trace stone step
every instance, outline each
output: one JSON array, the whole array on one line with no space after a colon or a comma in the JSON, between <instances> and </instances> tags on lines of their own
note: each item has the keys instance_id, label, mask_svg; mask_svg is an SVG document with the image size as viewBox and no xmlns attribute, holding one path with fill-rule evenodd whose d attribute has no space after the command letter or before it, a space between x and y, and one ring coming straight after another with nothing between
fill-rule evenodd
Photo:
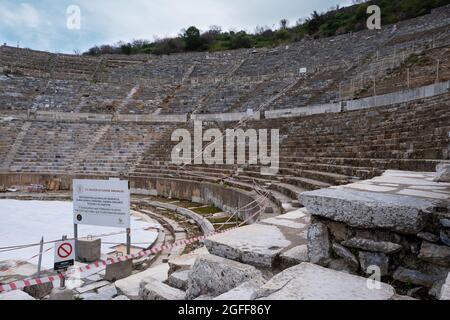
<instances>
[{"instance_id":1,"label":"stone step","mask_svg":"<svg viewBox=\"0 0 450 320\"><path fill-rule=\"evenodd\" d=\"M330 187L330 184L316 180L300 177L291 177L287 176L289 177L283 177L283 181L289 184L300 187L301 188L296 188L301 192L304 190L312 190L326 188Z\"/></svg>"},{"instance_id":2,"label":"stone step","mask_svg":"<svg viewBox=\"0 0 450 320\"><path fill-rule=\"evenodd\" d=\"M286 183L274 182L275 183L271 183L270 188L279 192L282 193L287 196L292 200L297 200L299 194L305 191L305 189L301 188L298 187L298 186Z\"/></svg>"}]
</instances>

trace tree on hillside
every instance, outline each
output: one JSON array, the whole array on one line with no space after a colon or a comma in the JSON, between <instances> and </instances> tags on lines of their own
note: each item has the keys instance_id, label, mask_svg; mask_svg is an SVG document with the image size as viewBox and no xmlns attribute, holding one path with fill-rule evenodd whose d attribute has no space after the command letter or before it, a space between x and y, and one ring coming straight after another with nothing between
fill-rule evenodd
<instances>
[{"instance_id":1,"label":"tree on hillside","mask_svg":"<svg viewBox=\"0 0 450 320\"><path fill-rule=\"evenodd\" d=\"M200 35L200 30L194 26L192 26L183 32L182 37L184 39L185 45L186 50L191 51L195 51L200 50L203 44L203 42Z\"/></svg>"}]
</instances>

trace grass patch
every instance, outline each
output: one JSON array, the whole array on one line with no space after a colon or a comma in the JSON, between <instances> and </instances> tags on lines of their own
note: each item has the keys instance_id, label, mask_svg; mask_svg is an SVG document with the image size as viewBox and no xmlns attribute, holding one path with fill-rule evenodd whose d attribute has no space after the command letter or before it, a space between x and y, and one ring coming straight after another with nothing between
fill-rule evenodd
<instances>
[{"instance_id":1,"label":"grass patch","mask_svg":"<svg viewBox=\"0 0 450 320\"><path fill-rule=\"evenodd\" d=\"M211 205L210 206L198 208L191 210L199 214L204 215L214 214L217 213L222 212L222 210L218 208Z\"/></svg>"}]
</instances>

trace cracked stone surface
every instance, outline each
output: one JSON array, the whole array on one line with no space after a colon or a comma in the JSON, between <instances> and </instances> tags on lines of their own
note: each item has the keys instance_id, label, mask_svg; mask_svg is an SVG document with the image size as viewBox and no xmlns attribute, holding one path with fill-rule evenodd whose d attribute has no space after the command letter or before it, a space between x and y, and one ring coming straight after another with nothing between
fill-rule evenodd
<instances>
[{"instance_id":1,"label":"cracked stone surface","mask_svg":"<svg viewBox=\"0 0 450 320\"><path fill-rule=\"evenodd\" d=\"M380 287L378 290L372 290L367 287L367 278L351 275L346 273L333 270L309 263L303 263L299 265L285 270L274 277L259 289L257 297L258 300L278 300L282 299L289 300L388 300L394 297L395 292L392 286L383 283L379 283Z\"/></svg>"},{"instance_id":2,"label":"cracked stone surface","mask_svg":"<svg viewBox=\"0 0 450 320\"><path fill-rule=\"evenodd\" d=\"M302 208L279 216L263 220L255 224L228 231L226 234L220 234L212 236L204 241L205 245L210 253L218 256L248 264L258 267L271 268L277 263L281 255L293 248L307 243L306 234L308 228L310 224L310 217L305 208Z\"/></svg>"},{"instance_id":3,"label":"cracked stone surface","mask_svg":"<svg viewBox=\"0 0 450 320\"><path fill-rule=\"evenodd\" d=\"M271 267L276 257L284 248L288 247L291 243L283 234L277 226L257 224L249 225L228 232L224 234L217 234L205 240L204 242L210 253L225 258L257 266L267 267Z\"/></svg>"}]
</instances>

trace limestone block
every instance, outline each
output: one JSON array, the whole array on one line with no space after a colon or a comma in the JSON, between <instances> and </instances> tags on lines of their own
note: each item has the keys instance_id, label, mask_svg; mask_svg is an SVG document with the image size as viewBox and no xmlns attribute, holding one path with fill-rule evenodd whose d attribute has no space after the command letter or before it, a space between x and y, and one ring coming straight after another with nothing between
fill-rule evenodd
<instances>
[{"instance_id":1,"label":"limestone block","mask_svg":"<svg viewBox=\"0 0 450 320\"><path fill-rule=\"evenodd\" d=\"M328 231L327 227L321 223L316 223L309 226L308 232L308 252L309 262L317 264L326 265L330 260L330 243Z\"/></svg>"},{"instance_id":2,"label":"limestone block","mask_svg":"<svg viewBox=\"0 0 450 320\"><path fill-rule=\"evenodd\" d=\"M101 254L101 240L99 237L98 239L86 240L77 240L77 261L83 262L86 263L91 263L100 260Z\"/></svg>"},{"instance_id":3,"label":"limestone block","mask_svg":"<svg viewBox=\"0 0 450 320\"><path fill-rule=\"evenodd\" d=\"M133 266L132 260L129 260L125 261L109 265L106 266L105 280L113 282L130 276L132 274Z\"/></svg>"},{"instance_id":4,"label":"limestone block","mask_svg":"<svg viewBox=\"0 0 450 320\"><path fill-rule=\"evenodd\" d=\"M198 255L189 254L187 255L183 255L173 258L172 259L168 261L169 267L169 274L170 274L177 271L181 271L190 270L198 257Z\"/></svg>"},{"instance_id":5,"label":"limestone block","mask_svg":"<svg viewBox=\"0 0 450 320\"><path fill-rule=\"evenodd\" d=\"M119 292L120 293L125 295L132 300L139 300L139 290L141 282L148 278L159 280L161 282L168 280L168 276L169 264L162 264L157 266L135 274L123 279L116 281L115 285Z\"/></svg>"},{"instance_id":6,"label":"limestone block","mask_svg":"<svg viewBox=\"0 0 450 320\"><path fill-rule=\"evenodd\" d=\"M183 271L178 271L171 274L170 275L167 281L167 284L175 288L185 291L187 290L189 274L189 270L185 270Z\"/></svg>"},{"instance_id":7,"label":"limestone block","mask_svg":"<svg viewBox=\"0 0 450 320\"><path fill-rule=\"evenodd\" d=\"M217 296L231 290L232 289L245 282L255 278L262 278L262 274L255 267L212 255L201 255L196 261L189 275L189 278L187 294L187 299L193 299L202 295Z\"/></svg>"},{"instance_id":8,"label":"limestone block","mask_svg":"<svg viewBox=\"0 0 450 320\"><path fill-rule=\"evenodd\" d=\"M310 263L302 263L299 265L285 270L275 276L258 290L257 298L261 300L387 300L392 298L395 293L393 287L384 283L379 283L379 289L375 290L367 285L368 279L346 273L329 269Z\"/></svg>"},{"instance_id":9,"label":"limestone block","mask_svg":"<svg viewBox=\"0 0 450 320\"><path fill-rule=\"evenodd\" d=\"M210 237L204 241L205 245L210 253L225 258L256 266L267 267L272 267L275 260L280 253L292 243L285 238L279 227L272 225L254 224L229 231L227 233L219 234Z\"/></svg>"},{"instance_id":10,"label":"limestone block","mask_svg":"<svg viewBox=\"0 0 450 320\"><path fill-rule=\"evenodd\" d=\"M168 285L163 283L156 279L147 278L145 282L142 282L140 286L139 295L142 300L185 300L185 292L181 290L171 287Z\"/></svg>"},{"instance_id":11,"label":"limestone block","mask_svg":"<svg viewBox=\"0 0 450 320\"><path fill-rule=\"evenodd\" d=\"M283 269L288 268L301 263L303 262L307 262L309 261L308 254L308 249L307 245L301 245L292 248L288 250L280 255L280 263Z\"/></svg>"},{"instance_id":12,"label":"limestone block","mask_svg":"<svg viewBox=\"0 0 450 320\"><path fill-rule=\"evenodd\" d=\"M331 188L300 193L299 200L308 210L312 215L319 216L343 223L353 227L375 229L379 228L395 231L406 234L416 234L424 228L429 220L430 214L437 203L436 201L417 197L381 193L360 191L350 189L338 188L332 189Z\"/></svg>"}]
</instances>

